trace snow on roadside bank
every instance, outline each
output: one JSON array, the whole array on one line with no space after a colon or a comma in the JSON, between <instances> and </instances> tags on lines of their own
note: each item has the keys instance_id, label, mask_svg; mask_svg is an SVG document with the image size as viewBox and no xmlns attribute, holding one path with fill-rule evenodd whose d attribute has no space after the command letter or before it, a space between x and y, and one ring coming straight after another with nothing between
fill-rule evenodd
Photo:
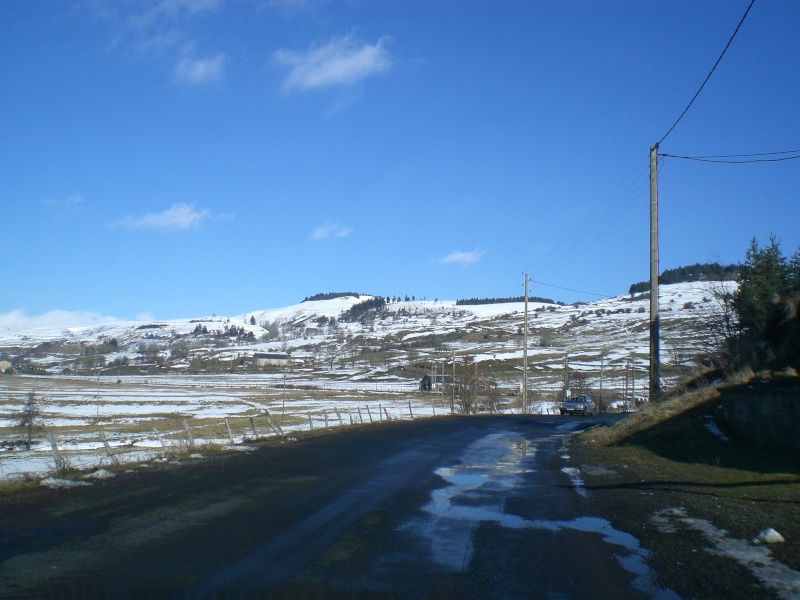
<instances>
[{"instance_id":1,"label":"snow on roadside bank","mask_svg":"<svg viewBox=\"0 0 800 600\"><path fill-rule=\"evenodd\" d=\"M757 578L784 600L797 600L800 596L800 572L791 569L773 558L771 550L767 547L747 540L732 538L726 530L717 528L708 520L689 516L683 506L659 510L651 516L651 520L662 534L676 534L680 528L686 528L700 533L711 546L704 551L733 559L746 568Z\"/></svg>"}]
</instances>

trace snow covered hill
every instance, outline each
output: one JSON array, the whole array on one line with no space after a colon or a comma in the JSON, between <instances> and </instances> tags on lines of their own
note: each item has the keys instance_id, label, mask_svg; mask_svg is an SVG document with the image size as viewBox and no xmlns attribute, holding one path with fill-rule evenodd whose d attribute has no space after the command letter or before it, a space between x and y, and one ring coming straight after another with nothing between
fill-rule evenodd
<instances>
[{"instance_id":1,"label":"snow covered hill","mask_svg":"<svg viewBox=\"0 0 800 600\"><path fill-rule=\"evenodd\" d=\"M23 332L0 330L0 359L11 363L17 373L84 374L126 374L138 372L184 372L252 371L254 353L288 354L293 368L333 373L346 368L361 379L395 375L407 365L442 365L454 354L471 354L501 383L511 385L518 379L523 350L523 303L458 305L453 301L418 301L389 303L382 310L368 312L357 322L342 321L344 312L370 296L350 296L327 300L308 301L282 308L256 310L232 317L215 316L169 321L116 323L91 327L34 330ZM603 368L609 376L627 369L631 360L642 375L649 350L649 300L647 294L621 296L571 305L529 303L528 353L531 376L544 386L559 385L566 360L571 369L596 379ZM678 377L715 342L708 326L720 309L711 292L719 283L683 283L660 287L663 374L668 379Z\"/></svg>"}]
</instances>

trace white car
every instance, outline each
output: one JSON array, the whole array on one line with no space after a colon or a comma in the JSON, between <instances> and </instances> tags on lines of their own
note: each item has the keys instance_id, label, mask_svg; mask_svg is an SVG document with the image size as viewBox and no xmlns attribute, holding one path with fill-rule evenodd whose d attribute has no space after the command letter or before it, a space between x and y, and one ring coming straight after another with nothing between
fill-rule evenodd
<instances>
[{"instance_id":1,"label":"white car","mask_svg":"<svg viewBox=\"0 0 800 600\"><path fill-rule=\"evenodd\" d=\"M560 415L569 414L593 415L595 411L595 405L589 395L577 395L571 397L567 400L562 401L560 404Z\"/></svg>"}]
</instances>

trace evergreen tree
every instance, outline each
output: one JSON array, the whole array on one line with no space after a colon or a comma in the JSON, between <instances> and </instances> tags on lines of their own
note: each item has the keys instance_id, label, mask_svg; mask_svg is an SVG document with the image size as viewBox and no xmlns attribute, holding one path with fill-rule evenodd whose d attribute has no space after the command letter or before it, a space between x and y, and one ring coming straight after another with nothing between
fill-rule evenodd
<instances>
[{"instance_id":1,"label":"evergreen tree","mask_svg":"<svg viewBox=\"0 0 800 600\"><path fill-rule=\"evenodd\" d=\"M787 274L788 284L792 292L793 291L800 291L800 246L798 248L789 261L787 269Z\"/></svg>"},{"instance_id":2,"label":"evergreen tree","mask_svg":"<svg viewBox=\"0 0 800 600\"><path fill-rule=\"evenodd\" d=\"M761 248L754 236L745 255L745 261L741 268L738 289L734 295L733 306L738 316L741 329L751 331L757 334L764 330L769 315L789 289L789 266L779 247L781 242L772 234L768 246Z\"/></svg>"}]
</instances>

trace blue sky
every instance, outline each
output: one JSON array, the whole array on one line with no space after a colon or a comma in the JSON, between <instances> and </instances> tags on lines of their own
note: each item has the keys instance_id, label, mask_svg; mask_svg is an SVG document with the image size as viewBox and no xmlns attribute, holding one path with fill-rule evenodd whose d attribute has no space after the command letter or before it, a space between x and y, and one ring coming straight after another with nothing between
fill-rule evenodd
<instances>
[{"instance_id":1,"label":"blue sky","mask_svg":"<svg viewBox=\"0 0 800 600\"><path fill-rule=\"evenodd\" d=\"M0 3L0 115L0 177L2 277L0 327L122 319L230 315L293 304L314 293L340 291L446 299L521 295L524 271L534 280L529 293L569 302L625 293L630 284L649 277L647 149L665 134L704 79L748 5L748 0L651 2L527 1L121 0L45 1ZM800 4L792 0L758 0L700 97L659 149L675 155L742 154L800 149ZM753 234L762 242L775 232L788 256L800 245L800 160L734 166L665 159L659 172L661 269L708 261L739 262Z\"/></svg>"}]
</instances>

